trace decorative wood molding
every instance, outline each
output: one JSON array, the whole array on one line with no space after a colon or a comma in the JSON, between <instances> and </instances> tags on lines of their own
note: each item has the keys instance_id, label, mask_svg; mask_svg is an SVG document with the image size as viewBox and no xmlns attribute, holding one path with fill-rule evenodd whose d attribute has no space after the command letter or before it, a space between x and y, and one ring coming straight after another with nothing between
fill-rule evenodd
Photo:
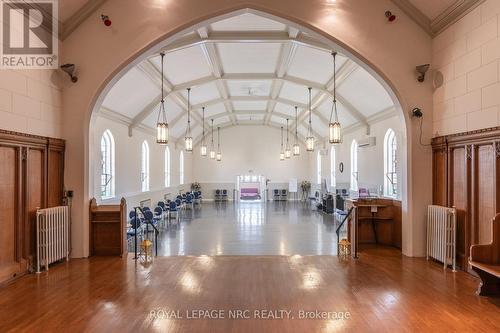
<instances>
[{"instance_id":1,"label":"decorative wood molding","mask_svg":"<svg viewBox=\"0 0 500 333\"><path fill-rule=\"evenodd\" d=\"M466 132L451 134L443 136L436 137L432 139L432 145L434 146L440 144L444 142L448 143L463 142L476 141L480 140L485 141L492 140L496 140L500 139L500 126L488 128L475 130Z\"/></svg>"},{"instance_id":2,"label":"decorative wood molding","mask_svg":"<svg viewBox=\"0 0 500 333\"><path fill-rule=\"evenodd\" d=\"M395 4L418 25L432 37L436 36L478 6L486 0L458 0L451 6L442 13L438 15L435 19L431 20L417 8L408 0L391 0Z\"/></svg>"},{"instance_id":3,"label":"decorative wood molding","mask_svg":"<svg viewBox=\"0 0 500 333\"><path fill-rule=\"evenodd\" d=\"M81 7L78 11L61 24L60 33L60 39L63 40L67 38L73 31L77 29L79 25L83 23L89 16L95 13L95 11L107 0L89 0L85 5Z\"/></svg>"},{"instance_id":4,"label":"decorative wood molding","mask_svg":"<svg viewBox=\"0 0 500 333\"><path fill-rule=\"evenodd\" d=\"M61 139L44 137L42 136L24 133L7 130L0 129L0 140L6 142L18 144L45 145L55 145L59 146L64 147L65 141Z\"/></svg>"},{"instance_id":5,"label":"decorative wood molding","mask_svg":"<svg viewBox=\"0 0 500 333\"><path fill-rule=\"evenodd\" d=\"M500 141L496 141L495 144L495 148L496 158L499 159L500 157Z\"/></svg>"}]
</instances>

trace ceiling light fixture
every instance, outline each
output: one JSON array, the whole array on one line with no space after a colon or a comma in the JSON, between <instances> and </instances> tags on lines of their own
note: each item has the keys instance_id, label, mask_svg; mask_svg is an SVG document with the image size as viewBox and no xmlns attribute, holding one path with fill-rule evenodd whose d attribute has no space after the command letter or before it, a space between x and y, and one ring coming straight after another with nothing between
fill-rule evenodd
<instances>
[{"instance_id":1,"label":"ceiling light fixture","mask_svg":"<svg viewBox=\"0 0 500 333\"><path fill-rule=\"evenodd\" d=\"M204 129L205 121L205 107L202 107L202 139L200 147L200 153L202 157L206 157L207 155L207 146L205 142L205 133Z\"/></svg>"},{"instance_id":2,"label":"ceiling light fixture","mask_svg":"<svg viewBox=\"0 0 500 333\"><path fill-rule=\"evenodd\" d=\"M157 119L156 128L157 135L156 142L159 144L164 145L168 144L169 130L164 102L164 59L165 53L161 53L161 94L161 98L158 115Z\"/></svg>"},{"instance_id":3,"label":"ceiling light fixture","mask_svg":"<svg viewBox=\"0 0 500 333\"><path fill-rule=\"evenodd\" d=\"M334 82L333 99L332 108L330 116L329 127L329 142L332 144L338 144L342 143L342 130L341 125L338 118L337 106L336 93L336 58L337 52L332 52L334 68ZM332 123L332 118L334 115L334 120Z\"/></svg>"},{"instance_id":4,"label":"ceiling light fixture","mask_svg":"<svg viewBox=\"0 0 500 333\"><path fill-rule=\"evenodd\" d=\"M222 157L220 146L220 127L217 128L218 132L218 149L217 153L216 158L217 161L221 161Z\"/></svg>"},{"instance_id":5,"label":"ceiling light fixture","mask_svg":"<svg viewBox=\"0 0 500 333\"><path fill-rule=\"evenodd\" d=\"M212 118L211 121L211 141L210 154L210 158L215 160L216 154L214 147L214 141L213 124L214 120Z\"/></svg>"},{"instance_id":6,"label":"ceiling light fixture","mask_svg":"<svg viewBox=\"0 0 500 333\"><path fill-rule=\"evenodd\" d=\"M285 158L285 154L283 148L283 126L281 126L281 147L279 157L282 162Z\"/></svg>"},{"instance_id":7,"label":"ceiling light fixture","mask_svg":"<svg viewBox=\"0 0 500 333\"><path fill-rule=\"evenodd\" d=\"M299 156L300 154L300 147L298 141L298 108L299 107L295 106L295 142L293 146L293 155L295 156Z\"/></svg>"},{"instance_id":8,"label":"ceiling light fixture","mask_svg":"<svg viewBox=\"0 0 500 333\"><path fill-rule=\"evenodd\" d=\"M312 117L311 98L311 94L312 88L310 87L308 88L309 94L309 118L308 131L306 139L306 149L309 153L314 151L314 142L315 140L313 135L312 124Z\"/></svg>"},{"instance_id":9,"label":"ceiling light fixture","mask_svg":"<svg viewBox=\"0 0 500 333\"><path fill-rule=\"evenodd\" d=\"M290 159L292 154L291 151L289 144L289 126L288 128L289 123L289 119L287 117L286 122L287 122L286 133L286 142L285 153L285 157L286 159Z\"/></svg>"},{"instance_id":10,"label":"ceiling light fixture","mask_svg":"<svg viewBox=\"0 0 500 333\"><path fill-rule=\"evenodd\" d=\"M188 102L187 110L188 116L187 126L185 138L185 150L188 152L192 152L193 148L193 139L191 134L190 119L190 92L191 88L187 88Z\"/></svg>"}]
</instances>

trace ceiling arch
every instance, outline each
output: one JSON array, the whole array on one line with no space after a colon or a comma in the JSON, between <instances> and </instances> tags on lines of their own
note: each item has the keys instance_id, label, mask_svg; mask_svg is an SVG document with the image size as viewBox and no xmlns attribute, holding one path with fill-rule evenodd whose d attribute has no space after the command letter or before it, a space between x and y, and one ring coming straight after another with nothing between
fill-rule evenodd
<instances>
[{"instance_id":1,"label":"ceiling arch","mask_svg":"<svg viewBox=\"0 0 500 333\"><path fill-rule=\"evenodd\" d=\"M121 121L127 123L130 136L136 128L154 129L161 96L161 83L163 79L167 106L167 116L171 130L172 141L183 139L187 120L187 101L186 88L191 87L192 109L192 126L196 142L200 140L202 124L201 107L206 109L205 128L208 128L210 119L218 126L256 125L281 126L290 118L290 126L295 127L295 105L299 110L297 125L301 136L306 137L308 114L308 87L312 87L312 100L311 105L314 134L319 141L324 140L327 134L325 130L330 119L334 85L332 51L325 45L304 32L276 21L248 12L200 27L186 34L162 50L166 52L163 78L161 74L160 55L152 56L131 69L115 84L104 100L100 112L110 117L119 115ZM392 100L381 84L364 69L340 53L337 57L337 97L340 122L346 129L364 127L369 128L370 121L395 112Z\"/></svg>"}]
</instances>

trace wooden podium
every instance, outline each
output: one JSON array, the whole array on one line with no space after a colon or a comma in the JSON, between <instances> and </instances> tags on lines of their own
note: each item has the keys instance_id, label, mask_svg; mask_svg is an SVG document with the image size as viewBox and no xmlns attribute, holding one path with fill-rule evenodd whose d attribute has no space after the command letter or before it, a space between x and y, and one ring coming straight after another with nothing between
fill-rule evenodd
<instances>
[{"instance_id":1,"label":"wooden podium","mask_svg":"<svg viewBox=\"0 0 500 333\"><path fill-rule=\"evenodd\" d=\"M127 220L126 215L126 201L123 197L119 205L97 205L95 197L90 202L89 222L90 224L90 255L115 256L122 256L127 254L126 237Z\"/></svg>"}]
</instances>

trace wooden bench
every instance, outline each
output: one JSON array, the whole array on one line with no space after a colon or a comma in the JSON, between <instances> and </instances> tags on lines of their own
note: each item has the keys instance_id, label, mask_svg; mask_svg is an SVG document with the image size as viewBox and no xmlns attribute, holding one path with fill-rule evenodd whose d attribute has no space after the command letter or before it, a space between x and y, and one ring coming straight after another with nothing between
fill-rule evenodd
<instances>
[{"instance_id":1,"label":"wooden bench","mask_svg":"<svg viewBox=\"0 0 500 333\"><path fill-rule=\"evenodd\" d=\"M480 295L500 295L500 214L497 214L492 221L492 241L490 244L478 245L472 245L470 249L470 254L469 263L474 271L478 274L481 280L477 293Z\"/></svg>"}]
</instances>

